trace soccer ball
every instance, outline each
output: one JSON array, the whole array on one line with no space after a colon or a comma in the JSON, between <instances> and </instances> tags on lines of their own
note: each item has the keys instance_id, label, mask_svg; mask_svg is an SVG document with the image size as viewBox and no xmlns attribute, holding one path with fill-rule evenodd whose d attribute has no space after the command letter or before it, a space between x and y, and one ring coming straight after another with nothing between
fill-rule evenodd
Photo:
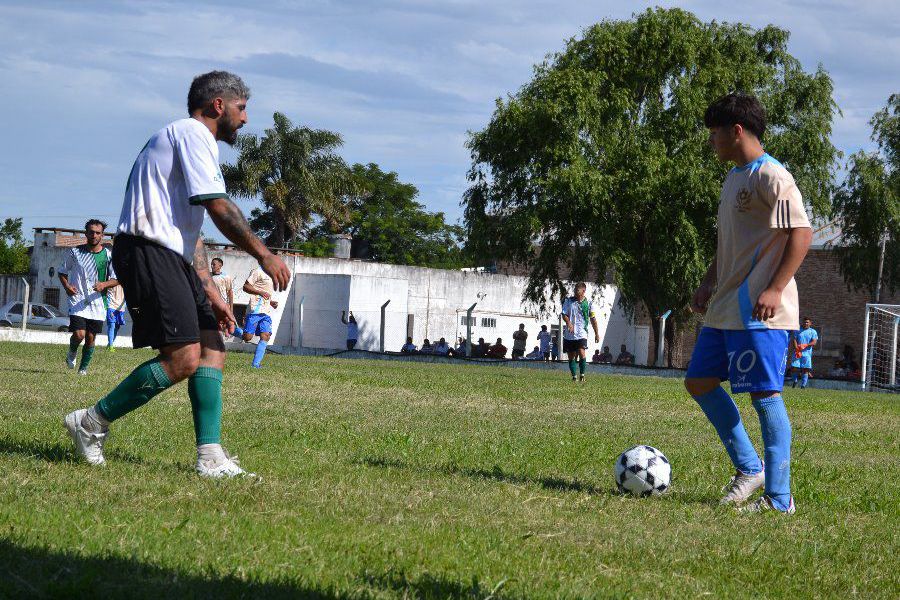
<instances>
[{"instance_id":1,"label":"soccer ball","mask_svg":"<svg viewBox=\"0 0 900 600\"><path fill-rule=\"evenodd\" d=\"M620 455L615 464L615 473L616 483L619 491L642 497L653 495L660 495L666 492L670 486L671 467L667 458L658 450L650 446L640 445L631 448Z\"/></svg>"}]
</instances>

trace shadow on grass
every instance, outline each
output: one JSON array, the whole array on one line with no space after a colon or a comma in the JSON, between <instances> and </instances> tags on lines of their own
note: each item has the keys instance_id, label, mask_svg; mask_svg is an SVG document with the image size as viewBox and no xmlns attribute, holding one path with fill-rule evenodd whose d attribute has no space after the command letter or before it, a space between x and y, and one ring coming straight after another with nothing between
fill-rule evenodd
<instances>
[{"instance_id":1,"label":"shadow on grass","mask_svg":"<svg viewBox=\"0 0 900 600\"><path fill-rule=\"evenodd\" d=\"M0 368L0 372L14 372L34 374L64 375L68 374L62 370L29 369L3 367Z\"/></svg>"},{"instance_id":2,"label":"shadow on grass","mask_svg":"<svg viewBox=\"0 0 900 600\"><path fill-rule=\"evenodd\" d=\"M376 458L367 457L357 461L356 464L379 468L392 468L415 471L426 473L438 473L454 475L460 475L472 478L485 479L521 485L535 484L547 489L556 491L584 493L594 495L605 494L620 495L617 490L600 488L588 483L573 479L554 477L533 477L507 472L497 465L490 469L461 467L455 464L449 464L432 467L418 466L394 459Z\"/></svg>"},{"instance_id":3,"label":"shadow on grass","mask_svg":"<svg viewBox=\"0 0 900 600\"><path fill-rule=\"evenodd\" d=\"M0 438L0 454L17 455L32 458L39 458L45 461L55 463L74 462L76 457L74 447L71 443L47 442L36 440L13 440ZM129 453L120 451L111 451L105 453L108 459L136 464L149 464L139 457Z\"/></svg>"},{"instance_id":4,"label":"shadow on grass","mask_svg":"<svg viewBox=\"0 0 900 600\"><path fill-rule=\"evenodd\" d=\"M109 556L84 556L74 553L18 545L0 538L0 598L80 598L84 597L127 600L169 598L223 599L238 598L296 598L316 600L332 600L380 596L386 593L410 598L433 599L444 598L475 599L510 597L502 592L506 579L490 587L483 586L475 576L469 583L442 576L427 574L411 578L401 571L388 570L385 574L373 574L367 570L344 591L295 581L261 581L229 575L196 575L143 562L133 558Z\"/></svg>"},{"instance_id":5,"label":"shadow on grass","mask_svg":"<svg viewBox=\"0 0 900 600\"><path fill-rule=\"evenodd\" d=\"M319 600L349 598L346 594L288 582L270 582L246 581L235 576L216 576L202 577L141 562L135 559L116 557L86 557L71 553L18 546L6 540L0 540L0 598L82 598L120 598L130 600L139 598L305 598Z\"/></svg>"},{"instance_id":6,"label":"shadow on grass","mask_svg":"<svg viewBox=\"0 0 900 600\"><path fill-rule=\"evenodd\" d=\"M376 575L367 572L362 574L362 579L368 586L396 593L404 598L440 599L447 598L462 599L511 598L501 591L508 581L504 580L490 587L485 587L475 575L469 582L459 581L439 575L434 575L427 573L415 578L410 578L402 571L391 570L384 574Z\"/></svg>"}]
</instances>

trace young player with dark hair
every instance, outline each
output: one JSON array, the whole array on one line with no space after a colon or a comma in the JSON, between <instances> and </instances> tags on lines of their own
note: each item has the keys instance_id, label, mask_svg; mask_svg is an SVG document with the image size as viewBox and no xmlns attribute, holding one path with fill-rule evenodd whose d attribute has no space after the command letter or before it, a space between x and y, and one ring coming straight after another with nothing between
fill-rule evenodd
<instances>
[{"instance_id":1,"label":"young player with dark hair","mask_svg":"<svg viewBox=\"0 0 900 600\"><path fill-rule=\"evenodd\" d=\"M563 333L563 351L568 354L569 367L573 381L585 381L586 360L586 351L588 347L588 322L593 327L595 342L600 343L598 325L591 301L586 298L586 285L583 281L576 284L574 296L566 298L563 303L561 315L564 321L565 327Z\"/></svg>"},{"instance_id":2,"label":"young player with dark hair","mask_svg":"<svg viewBox=\"0 0 900 600\"><path fill-rule=\"evenodd\" d=\"M818 341L818 333L812 326L812 320L808 317L804 317L801 330L793 333L791 341L791 349L793 353L791 365L792 369L792 387L796 387L799 377L801 390L807 387L809 378L812 370L812 357L813 349Z\"/></svg>"},{"instance_id":3,"label":"young player with dark hair","mask_svg":"<svg viewBox=\"0 0 900 600\"><path fill-rule=\"evenodd\" d=\"M764 487L764 496L740 510L754 512L772 510L792 514L796 508L790 490L790 461L791 427L781 394L788 350L788 332L798 328L798 292L793 277L805 256L811 241L811 230L800 192L788 170L763 150L761 142L766 127L765 111L755 97L732 93L714 102L704 115L710 142L720 160L737 164L725 178L718 206L718 239L716 255L693 298L692 309L706 316L686 374L685 385L716 430L736 470L720 503L743 505L757 489ZM761 461L743 425L736 403L720 384L729 379L732 393L749 393L761 424L765 463Z\"/></svg>"},{"instance_id":4,"label":"young player with dark hair","mask_svg":"<svg viewBox=\"0 0 900 600\"><path fill-rule=\"evenodd\" d=\"M89 219L85 225L86 243L67 251L63 264L58 269L58 277L69 299L69 330L72 334L66 359L67 368L74 369L77 350L83 340L84 344L78 370L78 375L86 375L94 353L96 335L101 333L107 316L108 302L107 291L119 285L112 262L112 252L102 244L106 223L96 219Z\"/></svg>"},{"instance_id":5,"label":"young player with dark hair","mask_svg":"<svg viewBox=\"0 0 900 600\"><path fill-rule=\"evenodd\" d=\"M113 257L133 323L133 346L159 349L159 355L141 365L93 406L69 413L63 420L79 455L93 465L104 465L103 447L110 423L137 409L164 390L187 378L197 445L196 471L202 476L216 478L242 475L246 472L221 447L222 381L225 353L220 327L232 333L235 324L233 313L221 297L208 271L209 262L199 233L206 213L227 238L252 255L272 278L277 289L285 289L291 274L281 259L273 255L252 232L243 214L228 197L220 170L217 141L236 144L238 129L246 123L246 106L250 93L242 80L229 72L215 71L194 78L188 96L189 118L174 121L153 135L135 160L128 180Z\"/></svg>"}]
</instances>

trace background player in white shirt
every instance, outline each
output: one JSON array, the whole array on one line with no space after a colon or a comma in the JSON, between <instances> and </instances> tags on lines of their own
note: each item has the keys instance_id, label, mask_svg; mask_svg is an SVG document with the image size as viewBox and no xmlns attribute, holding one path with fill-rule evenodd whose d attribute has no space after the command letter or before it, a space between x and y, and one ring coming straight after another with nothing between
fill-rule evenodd
<instances>
[{"instance_id":1,"label":"background player in white shirt","mask_svg":"<svg viewBox=\"0 0 900 600\"><path fill-rule=\"evenodd\" d=\"M78 370L78 375L86 375L94 352L96 335L102 332L103 323L107 314L107 290L118 285L112 263L110 250L101 246L106 224L96 219L91 219L85 223L86 243L67 251L63 264L58 269L58 277L68 296L70 325L69 329L72 334L66 361L68 368L74 368L78 347L84 340L84 346Z\"/></svg>"},{"instance_id":2,"label":"background player in white shirt","mask_svg":"<svg viewBox=\"0 0 900 600\"><path fill-rule=\"evenodd\" d=\"M254 335L260 336L252 363L253 368L261 368L261 363L263 359L272 334L272 323L271 314L278 306L278 302L274 297L275 288L273 280L260 267L252 270L243 286L243 291L250 295L242 336L245 342L251 341Z\"/></svg>"},{"instance_id":3,"label":"background player in white shirt","mask_svg":"<svg viewBox=\"0 0 900 600\"><path fill-rule=\"evenodd\" d=\"M159 355L136 368L128 377L93 406L71 412L63 420L79 455L95 466L105 464L103 449L110 423L135 410L175 383L189 378L188 391L192 407L197 448L196 471L202 476L222 478L246 473L221 447L222 379L226 351L219 329L234 332L234 315L220 295L208 271L209 260L199 234L207 212L224 236L257 259L262 269L272 277L276 289L286 289L291 275L286 265L253 234L243 214L228 197L219 165L217 140L235 145L238 131L247 121L246 106L250 91L241 79L229 72L215 71L194 78L188 93L188 118L174 121L153 135L138 155L129 175L113 257L133 323L132 339L135 348L149 346L159 350Z\"/></svg>"}]
</instances>

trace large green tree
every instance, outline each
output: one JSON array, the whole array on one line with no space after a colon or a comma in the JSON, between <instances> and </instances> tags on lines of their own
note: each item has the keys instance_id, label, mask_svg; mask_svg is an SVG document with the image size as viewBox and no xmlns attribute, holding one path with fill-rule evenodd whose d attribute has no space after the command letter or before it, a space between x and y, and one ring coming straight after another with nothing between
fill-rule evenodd
<instances>
[{"instance_id":1,"label":"large green tree","mask_svg":"<svg viewBox=\"0 0 900 600\"><path fill-rule=\"evenodd\" d=\"M337 230L347 219L346 196L354 191L354 181L346 164L337 152L343 142L341 136L334 132L293 125L285 115L277 112L273 115L274 125L260 138L253 135L240 135L237 144L239 156L234 165L222 164L222 170L228 192L234 196L260 200L264 207L251 212L251 224L270 246L283 247L302 237L312 227L322 224L329 230Z\"/></svg>"},{"instance_id":2,"label":"large green tree","mask_svg":"<svg viewBox=\"0 0 900 600\"><path fill-rule=\"evenodd\" d=\"M817 214L827 212L837 151L829 140L834 106L831 80L821 67L809 74L788 51L789 33L772 25L758 30L742 24L705 23L681 9L651 9L627 21L605 21L587 28L579 38L568 41L565 48L536 67L533 79L514 95L497 101L495 112L484 130L473 133L468 141L473 163L469 174L471 185L463 199L469 246L482 257L527 265L530 273L526 297L542 306L563 292L562 277L581 279L592 273L601 280L611 272L627 309L643 306L651 315L685 307L713 257L716 237L715 219L720 187L729 167L718 163L708 144L702 117L708 104L731 90L756 94L767 108L769 127L763 143L792 172L807 202ZM683 310L675 313L676 321L687 317Z\"/></svg>"},{"instance_id":3,"label":"large green tree","mask_svg":"<svg viewBox=\"0 0 900 600\"><path fill-rule=\"evenodd\" d=\"M30 259L22 231L22 218L6 218L0 226L0 274L24 275L28 273L30 265Z\"/></svg>"},{"instance_id":4,"label":"large green tree","mask_svg":"<svg viewBox=\"0 0 900 600\"><path fill-rule=\"evenodd\" d=\"M882 286L892 292L900 286L900 94L894 94L889 99L887 105L874 116L870 123L873 128L872 138L877 144L877 150L872 152L859 152L851 156L848 165L848 177L836 194L834 200L834 213L842 234L840 243L834 247L845 281L854 289L865 289L874 297L877 288L878 266L881 261L881 247L884 243Z\"/></svg>"}]
</instances>

